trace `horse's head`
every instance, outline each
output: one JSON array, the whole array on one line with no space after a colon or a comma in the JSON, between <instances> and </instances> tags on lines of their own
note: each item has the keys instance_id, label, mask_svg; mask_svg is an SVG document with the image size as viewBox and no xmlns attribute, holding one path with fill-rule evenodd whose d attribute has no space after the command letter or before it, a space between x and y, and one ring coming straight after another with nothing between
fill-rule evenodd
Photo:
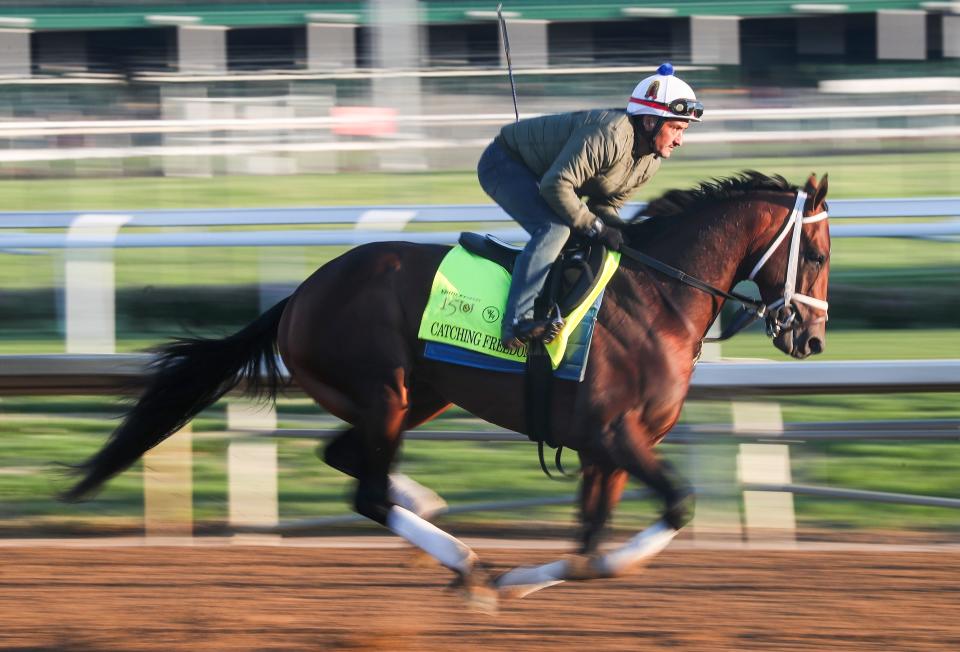
<instances>
[{"instance_id":1,"label":"horse's head","mask_svg":"<svg viewBox=\"0 0 960 652\"><path fill-rule=\"evenodd\" d=\"M830 252L830 239L825 200L828 186L826 174L817 185L816 175L811 174L803 191L798 193L794 207L784 216L775 218L761 256L749 277L757 283L763 302L768 306L767 327L775 346L787 354L799 359L823 352L825 345L825 334L827 317L827 298Z\"/></svg>"}]
</instances>

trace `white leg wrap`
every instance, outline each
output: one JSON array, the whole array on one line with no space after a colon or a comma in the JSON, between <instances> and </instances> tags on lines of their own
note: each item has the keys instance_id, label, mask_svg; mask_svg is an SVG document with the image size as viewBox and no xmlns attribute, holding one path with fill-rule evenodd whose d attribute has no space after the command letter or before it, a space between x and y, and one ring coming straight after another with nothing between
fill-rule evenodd
<instances>
[{"instance_id":1,"label":"white leg wrap","mask_svg":"<svg viewBox=\"0 0 960 652\"><path fill-rule=\"evenodd\" d=\"M498 589L506 591L516 597L521 598L541 589L558 584L567 579L587 579L591 577L609 577L621 574L648 558L652 557L663 550L678 532L661 520L635 536L619 548L598 558L592 562L596 575L592 574L586 577L570 568L567 561L561 560L538 566L516 568L500 576L496 581Z\"/></svg>"},{"instance_id":2,"label":"white leg wrap","mask_svg":"<svg viewBox=\"0 0 960 652\"><path fill-rule=\"evenodd\" d=\"M447 509L447 502L435 492L403 474L394 473L389 475L388 491L390 500L399 506L404 508L425 519L430 519L437 514Z\"/></svg>"},{"instance_id":3,"label":"white leg wrap","mask_svg":"<svg viewBox=\"0 0 960 652\"><path fill-rule=\"evenodd\" d=\"M521 567L510 570L499 577L496 582L498 589L507 590L516 597L521 598L534 592L563 582L567 572L567 561L559 560L548 564L532 567Z\"/></svg>"},{"instance_id":4,"label":"white leg wrap","mask_svg":"<svg viewBox=\"0 0 960 652\"><path fill-rule=\"evenodd\" d=\"M443 565L453 570L465 573L469 572L477 556L470 548L454 537L440 529L403 507L393 506L387 514L387 527L393 532L428 553Z\"/></svg>"},{"instance_id":5,"label":"white leg wrap","mask_svg":"<svg viewBox=\"0 0 960 652\"><path fill-rule=\"evenodd\" d=\"M663 550L676 535L678 531L662 521L658 522L636 535L619 548L608 553L599 558L596 563L599 571L608 576L615 576L627 571L632 567L646 559L654 556Z\"/></svg>"}]
</instances>

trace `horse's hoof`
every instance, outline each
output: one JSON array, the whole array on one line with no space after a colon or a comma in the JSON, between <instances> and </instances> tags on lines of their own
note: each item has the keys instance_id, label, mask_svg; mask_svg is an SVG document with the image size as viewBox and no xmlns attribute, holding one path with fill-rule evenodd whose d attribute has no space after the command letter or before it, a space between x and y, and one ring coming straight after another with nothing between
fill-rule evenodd
<instances>
[{"instance_id":1,"label":"horse's hoof","mask_svg":"<svg viewBox=\"0 0 960 652\"><path fill-rule=\"evenodd\" d=\"M471 610L489 614L496 614L498 610L498 592L485 565L475 564L468 574L458 574L449 588L457 591L461 594Z\"/></svg>"},{"instance_id":2,"label":"horse's hoof","mask_svg":"<svg viewBox=\"0 0 960 652\"><path fill-rule=\"evenodd\" d=\"M539 590L562 583L566 574L566 562L562 560L535 567L518 567L504 573L497 578L495 583L501 595L508 598L517 599L523 598Z\"/></svg>"},{"instance_id":3,"label":"horse's hoof","mask_svg":"<svg viewBox=\"0 0 960 652\"><path fill-rule=\"evenodd\" d=\"M538 585L537 586L523 585L500 586L498 590L500 597L509 600L520 600L537 591L547 587Z\"/></svg>"},{"instance_id":4,"label":"horse's hoof","mask_svg":"<svg viewBox=\"0 0 960 652\"><path fill-rule=\"evenodd\" d=\"M465 587L463 595L468 607L473 611L493 615L498 614L498 601L499 597L496 589L490 586L474 586L472 587Z\"/></svg>"}]
</instances>

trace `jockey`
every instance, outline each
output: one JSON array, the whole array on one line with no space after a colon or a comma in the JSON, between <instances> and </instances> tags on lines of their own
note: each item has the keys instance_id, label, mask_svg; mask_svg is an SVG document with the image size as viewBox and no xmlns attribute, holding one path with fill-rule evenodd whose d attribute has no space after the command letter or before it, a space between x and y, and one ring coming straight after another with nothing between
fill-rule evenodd
<instances>
[{"instance_id":1,"label":"jockey","mask_svg":"<svg viewBox=\"0 0 960 652\"><path fill-rule=\"evenodd\" d=\"M673 149L682 145L684 131L691 122L699 122L704 110L690 86L674 75L672 65L664 62L653 75L639 82L624 109L601 109L535 117L506 125L483 153L478 164L478 178L485 192L530 234L530 238L516 262L503 320L502 337L504 347L513 351L534 338L550 343L564 323L558 318L534 319L534 303L544 285L549 270L573 230L616 251L623 245L619 212L629 197L658 171L662 158L669 158Z\"/></svg>"}]
</instances>

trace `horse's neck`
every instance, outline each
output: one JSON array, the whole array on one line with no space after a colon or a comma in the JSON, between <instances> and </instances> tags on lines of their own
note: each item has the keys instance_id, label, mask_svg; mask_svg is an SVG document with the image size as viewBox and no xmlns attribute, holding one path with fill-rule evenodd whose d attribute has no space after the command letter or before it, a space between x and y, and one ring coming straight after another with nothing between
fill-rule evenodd
<instances>
[{"instance_id":1,"label":"horse's neck","mask_svg":"<svg viewBox=\"0 0 960 652\"><path fill-rule=\"evenodd\" d=\"M707 215L679 219L689 220L687 227L672 229L648 244L640 246L646 253L722 290L729 291L740 279L744 261L752 252L765 221L758 215L749 217L742 206L731 203ZM661 317L679 321L692 340L699 341L723 305L723 300L678 281L663 283L653 280L642 266L634 266L634 277L638 285L638 292L649 298L644 303L659 303L659 313ZM657 296L658 300L650 300L650 296Z\"/></svg>"}]
</instances>

